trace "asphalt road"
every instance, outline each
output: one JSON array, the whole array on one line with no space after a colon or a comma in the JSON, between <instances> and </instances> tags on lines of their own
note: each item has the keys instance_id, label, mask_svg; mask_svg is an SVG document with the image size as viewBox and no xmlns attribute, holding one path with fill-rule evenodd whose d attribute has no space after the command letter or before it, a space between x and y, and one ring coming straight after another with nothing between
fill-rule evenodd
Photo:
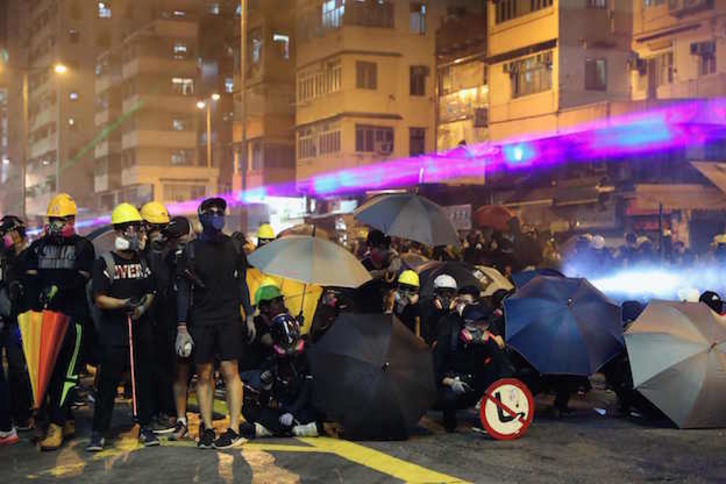
<instances>
[{"instance_id":1,"label":"asphalt road","mask_svg":"<svg viewBox=\"0 0 726 484\"><path fill-rule=\"evenodd\" d=\"M275 482L463 482L619 482L670 481L709 482L726 481L726 430L678 430L663 422L649 423L597 413L596 408L612 409L612 395L601 390L574 399L575 414L561 419L548 416L547 408L551 398L538 398L538 412L527 434L519 440L506 442L492 440L469 429L475 418L473 413L463 413L457 434L445 434L440 424L440 414L433 412L422 420L421 427L409 441L353 443L333 438L303 439L262 439L251 442L239 449L221 452L195 449L193 442L163 443L160 448L140 449L125 422L129 422L128 407L118 404L114 422L117 437L102 454L91 455L82 451L89 437L90 408L77 411L79 435L56 453L40 453L34 447L27 434L21 443L0 449L0 482L11 483L26 480L44 481L63 479L75 482L176 482Z\"/></svg>"}]
</instances>

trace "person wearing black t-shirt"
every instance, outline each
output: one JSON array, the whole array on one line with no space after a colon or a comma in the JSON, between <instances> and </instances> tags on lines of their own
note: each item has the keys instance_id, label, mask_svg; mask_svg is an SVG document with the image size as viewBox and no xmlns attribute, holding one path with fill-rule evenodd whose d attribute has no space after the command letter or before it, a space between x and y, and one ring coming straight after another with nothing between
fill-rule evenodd
<instances>
[{"instance_id":1,"label":"person wearing black t-shirt","mask_svg":"<svg viewBox=\"0 0 726 484\"><path fill-rule=\"evenodd\" d=\"M130 348L133 347L133 375L136 391L136 416L140 426L139 441L147 447L158 446L159 441L150 427L153 410L152 372L154 364L153 353L152 324L148 312L154 300L154 283L151 272L142 254L146 239L141 217L137 209L130 204L122 203L112 212L112 222L115 232L115 250L100 257L94 264L92 290L94 302L100 310L100 333L99 338L102 348L97 400L95 405L91 441L86 447L87 451L96 452L104 449L104 436L110 428L116 390L130 361ZM129 323L132 331L131 341L129 337Z\"/></svg>"},{"instance_id":2,"label":"person wearing black t-shirt","mask_svg":"<svg viewBox=\"0 0 726 484\"><path fill-rule=\"evenodd\" d=\"M242 306L246 317L247 339L254 340L256 332L246 279L247 263L243 249L230 237L222 233L225 223L226 202L221 197L204 200L197 211L203 230L198 238L187 245L182 262L185 276L179 280L177 352L181 354L186 347L194 343L194 356L198 377L197 392L203 424L200 428L198 447L204 449L212 448L224 449L236 446L244 441L237 432L242 404L242 385L238 368L238 360L241 356L244 334L240 311ZM212 426L213 384L213 366L215 357L221 361L221 369L225 382L230 424L228 430L217 439Z\"/></svg>"},{"instance_id":3,"label":"person wearing black t-shirt","mask_svg":"<svg viewBox=\"0 0 726 484\"><path fill-rule=\"evenodd\" d=\"M61 447L63 439L71 436L75 431L74 421L70 419L69 394L79 383L77 363L81 349L83 329L88 323L89 317L86 295L86 285L90 277L95 256L93 245L85 238L75 234L76 202L67 194L61 193L51 200L47 211L48 222L44 229L44 235L29 247L26 260L28 298L31 309L38 311L46 309L67 315L70 319L66 333L60 349L47 391L47 402L44 406L51 420L45 436L40 442L41 450L55 450Z\"/></svg>"}]
</instances>

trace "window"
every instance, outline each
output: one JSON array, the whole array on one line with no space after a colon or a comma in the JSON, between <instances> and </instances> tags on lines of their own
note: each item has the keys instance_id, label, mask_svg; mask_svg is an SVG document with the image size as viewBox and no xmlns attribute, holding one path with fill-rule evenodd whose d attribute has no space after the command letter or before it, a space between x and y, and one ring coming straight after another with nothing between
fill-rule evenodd
<instances>
[{"instance_id":1,"label":"window","mask_svg":"<svg viewBox=\"0 0 726 484\"><path fill-rule=\"evenodd\" d=\"M302 159L311 158L316 156L316 150L313 132L313 128L302 128L298 130L298 151L297 155L298 159Z\"/></svg>"},{"instance_id":2,"label":"window","mask_svg":"<svg viewBox=\"0 0 726 484\"><path fill-rule=\"evenodd\" d=\"M502 23L528 14L552 6L553 0L499 0L496 4L496 23Z\"/></svg>"},{"instance_id":3,"label":"window","mask_svg":"<svg viewBox=\"0 0 726 484\"><path fill-rule=\"evenodd\" d=\"M587 7L590 8L602 9L606 9L607 7L608 0L587 0Z\"/></svg>"},{"instance_id":4,"label":"window","mask_svg":"<svg viewBox=\"0 0 726 484\"><path fill-rule=\"evenodd\" d=\"M173 118L172 121L172 130L177 131L184 131L188 129L189 128L189 124L187 119L181 118Z\"/></svg>"},{"instance_id":5,"label":"window","mask_svg":"<svg viewBox=\"0 0 726 484\"><path fill-rule=\"evenodd\" d=\"M606 59L585 59L585 90L602 91L607 91L607 68Z\"/></svg>"},{"instance_id":6,"label":"window","mask_svg":"<svg viewBox=\"0 0 726 484\"><path fill-rule=\"evenodd\" d=\"M348 8L343 19L346 25L353 25L366 27L385 28L394 28L394 7L393 2L386 0L371 0L366 2L356 1L349 2Z\"/></svg>"},{"instance_id":7,"label":"window","mask_svg":"<svg viewBox=\"0 0 726 484\"><path fill-rule=\"evenodd\" d=\"M283 59L288 60L289 58L289 37L290 36L276 33L273 36L273 43L276 50Z\"/></svg>"},{"instance_id":8,"label":"window","mask_svg":"<svg viewBox=\"0 0 726 484\"><path fill-rule=\"evenodd\" d=\"M75 29L71 29L68 31L69 41L72 44L78 44L80 40L80 32Z\"/></svg>"},{"instance_id":9,"label":"window","mask_svg":"<svg viewBox=\"0 0 726 484\"><path fill-rule=\"evenodd\" d=\"M410 2L410 32L413 34L425 35L426 31L426 4L421 2Z\"/></svg>"},{"instance_id":10,"label":"window","mask_svg":"<svg viewBox=\"0 0 726 484\"><path fill-rule=\"evenodd\" d=\"M182 60L187 58L188 52L188 48L186 43L182 42L175 42L173 48L173 53L174 59Z\"/></svg>"},{"instance_id":11,"label":"window","mask_svg":"<svg viewBox=\"0 0 726 484\"><path fill-rule=\"evenodd\" d=\"M202 198L206 196L206 187L202 185L172 184L163 184L164 200L168 200L176 202L181 202L193 199Z\"/></svg>"},{"instance_id":12,"label":"window","mask_svg":"<svg viewBox=\"0 0 726 484\"><path fill-rule=\"evenodd\" d=\"M67 121L67 122L70 127L74 127L76 126L76 122L75 118L71 117L69 117Z\"/></svg>"},{"instance_id":13,"label":"window","mask_svg":"<svg viewBox=\"0 0 726 484\"><path fill-rule=\"evenodd\" d=\"M176 94L180 94L185 96L194 95L194 80L190 78L173 78L172 81L173 92Z\"/></svg>"},{"instance_id":14,"label":"window","mask_svg":"<svg viewBox=\"0 0 726 484\"><path fill-rule=\"evenodd\" d=\"M356 125L356 152L361 152L374 153L382 155L388 155L393 153L394 143L394 129L390 127L381 127L361 125Z\"/></svg>"},{"instance_id":15,"label":"window","mask_svg":"<svg viewBox=\"0 0 726 484\"><path fill-rule=\"evenodd\" d=\"M698 68L699 76L704 76L716 73L716 43L712 41L710 42L704 42L693 44L691 44L691 52L698 56Z\"/></svg>"},{"instance_id":16,"label":"window","mask_svg":"<svg viewBox=\"0 0 726 484\"><path fill-rule=\"evenodd\" d=\"M345 13L345 4L344 0L324 0L321 8L322 22L323 27L330 29L342 27L344 11Z\"/></svg>"},{"instance_id":17,"label":"window","mask_svg":"<svg viewBox=\"0 0 726 484\"><path fill-rule=\"evenodd\" d=\"M250 60L252 64L259 64L262 54L263 44L262 33L262 29L258 28L251 31L249 35Z\"/></svg>"},{"instance_id":18,"label":"window","mask_svg":"<svg viewBox=\"0 0 726 484\"><path fill-rule=\"evenodd\" d=\"M336 153L340 152L341 146L341 132L339 123L325 123L320 127L319 146L319 151L321 155Z\"/></svg>"},{"instance_id":19,"label":"window","mask_svg":"<svg viewBox=\"0 0 726 484\"><path fill-rule=\"evenodd\" d=\"M653 63L655 70L655 78L657 86L667 85L673 83L673 60L674 62L673 52L668 52L658 55L653 58Z\"/></svg>"},{"instance_id":20,"label":"window","mask_svg":"<svg viewBox=\"0 0 726 484\"><path fill-rule=\"evenodd\" d=\"M263 146L261 141L257 140L251 142L251 156L252 164L251 171L259 171L263 169L263 161L264 163L263 154Z\"/></svg>"},{"instance_id":21,"label":"window","mask_svg":"<svg viewBox=\"0 0 726 484\"><path fill-rule=\"evenodd\" d=\"M665 4L665 0L644 0L644 4L646 8L649 7L653 7Z\"/></svg>"},{"instance_id":22,"label":"window","mask_svg":"<svg viewBox=\"0 0 726 484\"><path fill-rule=\"evenodd\" d=\"M410 66L410 96L425 96L426 92L426 80L429 70L427 66Z\"/></svg>"},{"instance_id":23,"label":"window","mask_svg":"<svg viewBox=\"0 0 726 484\"><path fill-rule=\"evenodd\" d=\"M178 17L185 17L186 15L186 11L182 10L174 10L172 14L173 16Z\"/></svg>"},{"instance_id":24,"label":"window","mask_svg":"<svg viewBox=\"0 0 726 484\"><path fill-rule=\"evenodd\" d=\"M79 96L78 92L74 91L71 91L69 94L69 98L71 101L75 101L78 100Z\"/></svg>"},{"instance_id":25,"label":"window","mask_svg":"<svg viewBox=\"0 0 726 484\"><path fill-rule=\"evenodd\" d=\"M341 89L342 69L339 59L325 63L322 69L321 69L300 74L298 81L298 101L302 102L336 92Z\"/></svg>"},{"instance_id":26,"label":"window","mask_svg":"<svg viewBox=\"0 0 726 484\"><path fill-rule=\"evenodd\" d=\"M219 3L211 3L207 5L207 12L212 15L219 15L220 13L220 7Z\"/></svg>"},{"instance_id":27,"label":"window","mask_svg":"<svg viewBox=\"0 0 726 484\"><path fill-rule=\"evenodd\" d=\"M511 94L512 98L516 98L532 94L549 90L552 86L552 51L531 56L510 63L505 67L509 72L510 78Z\"/></svg>"},{"instance_id":28,"label":"window","mask_svg":"<svg viewBox=\"0 0 726 484\"><path fill-rule=\"evenodd\" d=\"M225 92L228 93L232 93L234 90L234 79L232 78L225 78Z\"/></svg>"},{"instance_id":29,"label":"window","mask_svg":"<svg viewBox=\"0 0 726 484\"><path fill-rule=\"evenodd\" d=\"M356 61L356 87L360 89L368 89L373 90L377 89L377 64L372 62L368 62Z\"/></svg>"},{"instance_id":30,"label":"window","mask_svg":"<svg viewBox=\"0 0 726 484\"><path fill-rule=\"evenodd\" d=\"M98 18L111 18L112 16L112 12L110 4L108 0L104 1L99 1L98 4Z\"/></svg>"},{"instance_id":31,"label":"window","mask_svg":"<svg viewBox=\"0 0 726 484\"><path fill-rule=\"evenodd\" d=\"M176 149L172 150L171 157L171 165L189 165L193 164L194 158L194 150L188 149Z\"/></svg>"},{"instance_id":32,"label":"window","mask_svg":"<svg viewBox=\"0 0 726 484\"><path fill-rule=\"evenodd\" d=\"M425 139L425 134L426 130L423 128L409 128L409 152L410 156L417 156L425 154L426 150Z\"/></svg>"}]
</instances>

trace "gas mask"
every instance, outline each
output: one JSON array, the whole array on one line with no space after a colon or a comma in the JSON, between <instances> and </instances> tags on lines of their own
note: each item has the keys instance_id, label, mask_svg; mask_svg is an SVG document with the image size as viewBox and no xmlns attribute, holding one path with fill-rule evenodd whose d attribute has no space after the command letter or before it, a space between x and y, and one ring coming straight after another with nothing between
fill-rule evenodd
<instances>
[{"instance_id":1,"label":"gas mask","mask_svg":"<svg viewBox=\"0 0 726 484\"><path fill-rule=\"evenodd\" d=\"M434 303L438 310L449 311L452 307L454 301L455 295L455 291L445 290L435 292Z\"/></svg>"},{"instance_id":2,"label":"gas mask","mask_svg":"<svg viewBox=\"0 0 726 484\"><path fill-rule=\"evenodd\" d=\"M10 251L14 247L15 243L11 235L9 234L5 234L2 238L2 249L5 251Z\"/></svg>"},{"instance_id":3,"label":"gas mask","mask_svg":"<svg viewBox=\"0 0 726 484\"><path fill-rule=\"evenodd\" d=\"M486 324L474 322L470 323L466 322L460 332L460 340L466 344L485 344L489 339L489 332Z\"/></svg>"},{"instance_id":4,"label":"gas mask","mask_svg":"<svg viewBox=\"0 0 726 484\"><path fill-rule=\"evenodd\" d=\"M399 286L394 292L394 301L396 309L396 312L400 313L410 304L415 304L418 302L419 298L418 292L413 288L409 288L405 286Z\"/></svg>"},{"instance_id":5,"label":"gas mask","mask_svg":"<svg viewBox=\"0 0 726 484\"><path fill-rule=\"evenodd\" d=\"M47 236L52 238L59 239L67 238L73 236L75 233L74 224L74 220L60 219L55 218L53 219L49 219L48 223L45 227L45 231Z\"/></svg>"},{"instance_id":6,"label":"gas mask","mask_svg":"<svg viewBox=\"0 0 726 484\"><path fill-rule=\"evenodd\" d=\"M139 229L132 226L127 228L122 232L117 232L114 245L116 251L127 251L134 252L143 251L146 245L146 238L143 233Z\"/></svg>"}]
</instances>

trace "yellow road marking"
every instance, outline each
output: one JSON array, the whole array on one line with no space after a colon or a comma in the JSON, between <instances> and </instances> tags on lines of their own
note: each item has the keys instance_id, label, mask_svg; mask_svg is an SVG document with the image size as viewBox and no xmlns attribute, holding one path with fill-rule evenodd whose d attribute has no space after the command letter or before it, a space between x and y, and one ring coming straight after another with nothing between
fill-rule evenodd
<instances>
[{"instance_id":1,"label":"yellow road marking","mask_svg":"<svg viewBox=\"0 0 726 484\"><path fill-rule=\"evenodd\" d=\"M248 448L247 444L240 453L252 470L252 483L262 483L291 484L300 482L300 476L276 465L275 457L268 453Z\"/></svg>"}]
</instances>

